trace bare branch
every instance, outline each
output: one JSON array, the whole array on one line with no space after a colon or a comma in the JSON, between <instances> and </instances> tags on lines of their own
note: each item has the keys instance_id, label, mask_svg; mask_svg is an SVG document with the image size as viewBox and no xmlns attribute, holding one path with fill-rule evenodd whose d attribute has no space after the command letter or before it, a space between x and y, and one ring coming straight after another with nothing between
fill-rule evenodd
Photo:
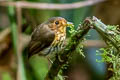
<instances>
[{"instance_id":1,"label":"bare branch","mask_svg":"<svg viewBox=\"0 0 120 80\"><path fill-rule=\"evenodd\" d=\"M104 41L98 40L87 40L82 43L85 47L105 47L106 45Z\"/></svg>"},{"instance_id":2,"label":"bare branch","mask_svg":"<svg viewBox=\"0 0 120 80\"><path fill-rule=\"evenodd\" d=\"M106 1L104 0L86 0L88 1L84 1L72 3L61 4L51 3L37 3L33 2L35 3L31 2L26 2L22 1L12 2L4 1L0 1L0 6L12 6L17 7L18 6L22 8L33 8L38 9L42 9L46 10L44 9L53 10L59 10L72 9L80 8L86 6L94 5L101 2Z\"/></svg>"}]
</instances>

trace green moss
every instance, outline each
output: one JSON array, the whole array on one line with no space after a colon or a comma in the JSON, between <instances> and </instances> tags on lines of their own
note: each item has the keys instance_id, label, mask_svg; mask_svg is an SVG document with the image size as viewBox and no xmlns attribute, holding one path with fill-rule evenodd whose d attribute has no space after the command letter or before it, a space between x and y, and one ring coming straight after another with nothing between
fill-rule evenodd
<instances>
[{"instance_id":1,"label":"green moss","mask_svg":"<svg viewBox=\"0 0 120 80\"><path fill-rule=\"evenodd\" d=\"M105 48L101 48L100 51L104 52L101 54L102 58L103 59L99 62L104 62L112 64L112 68L111 66L108 66L108 71L112 71L113 72L113 76L109 79L112 80L120 80L120 76L119 78L120 74L120 63L119 65L120 61L120 56L119 58L120 54L120 50L119 52L120 49L116 49L112 43L108 40L106 39L107 46ZM118 26L114 26L108 25L107 27L107 31L109 34L107 35L111 35L111 39L115 41L115 45L119 46L120 44L120 34ZM98 54L98 51L97 52Z\"/></svg>"}]
</instances>

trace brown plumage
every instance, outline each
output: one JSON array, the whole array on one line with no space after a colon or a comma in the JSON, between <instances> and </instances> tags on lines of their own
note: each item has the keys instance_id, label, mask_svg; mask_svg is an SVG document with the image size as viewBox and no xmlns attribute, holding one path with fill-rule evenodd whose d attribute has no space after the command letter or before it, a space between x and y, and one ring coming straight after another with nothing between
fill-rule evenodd
<instances>
[{"instance_id":1,"label":"brown plumage","mask_svg":"<svg viewBox=\"0 0 120 80\"><path fill-rule=\"evenodd\" d=\"M37 54L45 56L46 55L54 51L56 51L63 46L64 41L66 37L66 30L67 22L64 18L60 17L54 17L49 19L47 19L49 20L45 22L40 25L34 29L33 33L32 34L31 40L29 44L29 50L28 57L30 58L32 55Z\"/></svg>"}]
</instances>

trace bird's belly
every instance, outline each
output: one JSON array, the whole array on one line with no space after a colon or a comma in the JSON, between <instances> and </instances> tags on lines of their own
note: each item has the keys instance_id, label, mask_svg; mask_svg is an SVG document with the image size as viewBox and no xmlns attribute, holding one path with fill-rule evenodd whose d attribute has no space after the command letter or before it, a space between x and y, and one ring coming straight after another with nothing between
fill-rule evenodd
<instances>
[{"instance_id":1,"label":"bird's belly","mask_svg":"<svg viewBox=\"0 0 120 80\"><path fill-rule=\"evenodd\" d=\"M46 56L46 55L55 53L61 50L62 49L57 46L53 47L54 46L48 46L50 47L43 49L45 50L40 51L39 54L41 56Z\"/></svg>"},{"instance_id":2,"label":"bird's belly","mask_svg":"<svg viewBox=\"0 0 120 80\"><path fill-rule=\"evenodd\" d=\"M63 48L64 44L64 43L66 36L65 34L60 34L56 36L53 42L50 46L39 52L39 55L41 55L45 56L52 53L52 54L57 52L61 50Z\"/></svg>"},{"instance_id":3,"label":"bird's belly","mask_svg":"<svg viewBox=\"0 0 120 80\"><path fill-rule=\"evenodd\" d=\"M57 40L55 44L56 45L51 45L43 50L39 52L39 55L46 56L46 55L55 53L59 51L63 48L65 39L65 37L61 37L58 42Z\"/></svg>"},{"instance_id":4,"label":"bird's belly","mask_svg":"<svg viewBox=\"0 0 120 80\"><path fill-rule=\"evenodd\" d=\"M50 53L51 53L50 50L51 47L50 46L46 48L39 52L39 55L45 56Z\"/></svg>"}]
</instances>

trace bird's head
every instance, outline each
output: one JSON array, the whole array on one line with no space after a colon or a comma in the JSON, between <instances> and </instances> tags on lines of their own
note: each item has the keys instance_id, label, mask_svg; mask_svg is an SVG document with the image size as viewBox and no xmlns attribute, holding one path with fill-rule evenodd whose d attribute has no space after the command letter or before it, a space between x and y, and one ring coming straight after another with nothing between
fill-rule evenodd
<instances>
[{"instance_id":1,"label":"bird's head","mask_svg":"<svg viewBox=\"0 0 120 80\"><path fill-rule=\"evenodd\" d=\"M66 22L68 21L61 17L53 17L49 19L48 22L49 27L53 30L56 31L64 32L66 29L66 27L70 25L72 23L68 22Z\"/></svg>"}]
</instances>

